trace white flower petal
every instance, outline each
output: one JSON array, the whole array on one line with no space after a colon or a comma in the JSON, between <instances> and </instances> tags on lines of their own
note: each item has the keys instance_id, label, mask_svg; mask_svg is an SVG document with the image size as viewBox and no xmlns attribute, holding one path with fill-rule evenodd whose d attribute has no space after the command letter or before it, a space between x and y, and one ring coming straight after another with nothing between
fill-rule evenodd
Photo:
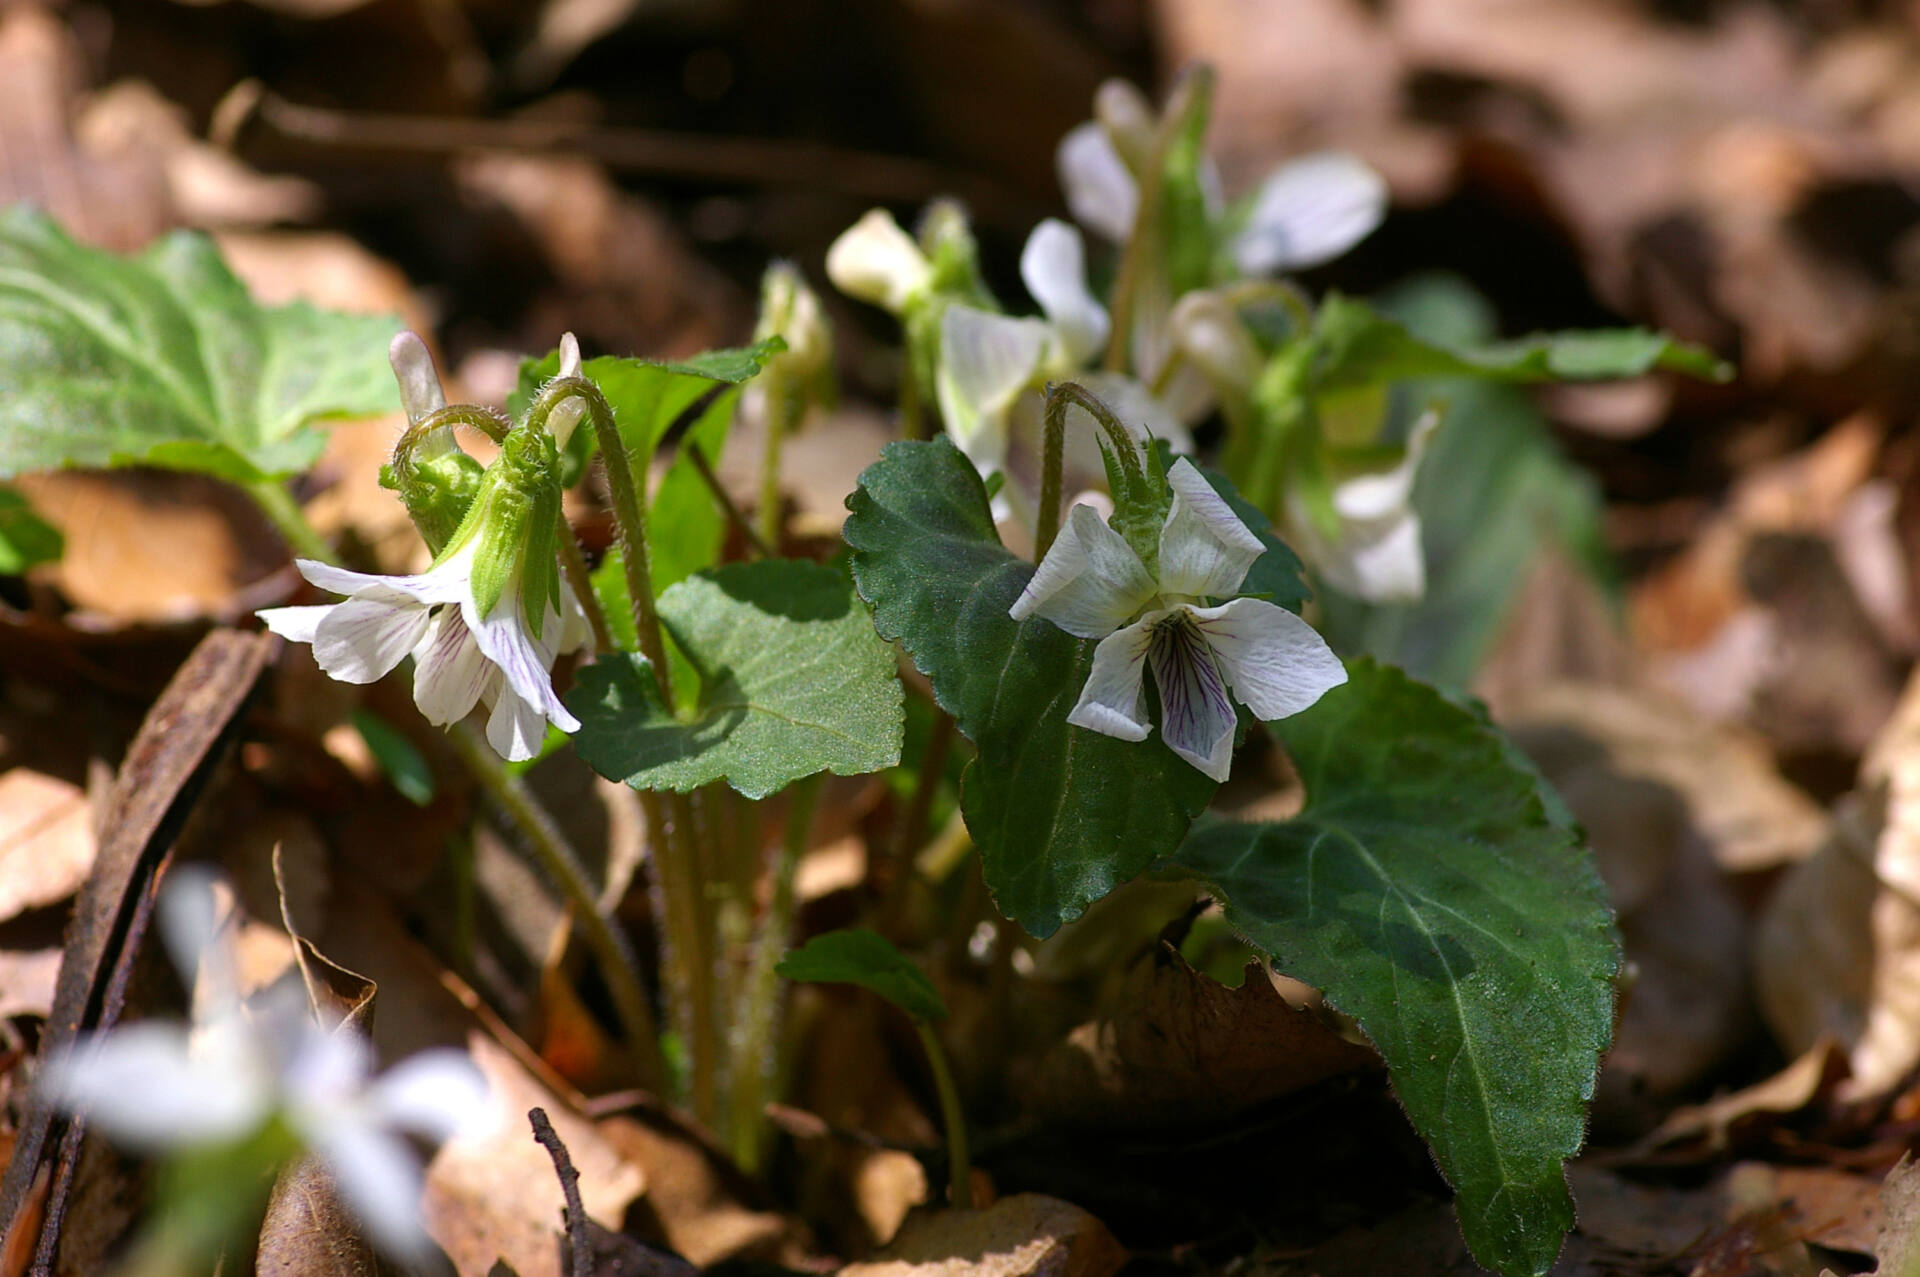
<instances>
[{"instance_id":1,"label":"white flower petal","mask_svg":"<svg viewBox=\"0 0 1920 1277\"><path fill-rule=\"evenodd\" d=\"M487 727L487 738L491 747L504 759L511 762L524 761L538 756L544 742L546 719L540 705L522 696L509 681L500 688Z\"/></svg>"},{"instance_id":2,"label":"white flower petal","mask_svg":"<svg viewBox=\"0 0 1920 1277\"><path fill-rule=\"evenodd\" d=\"M296 566L309 582L319 588L350 596L378 589L405 596L423 604L456 602L466 595L477 538L470 538L467 544L444 562L418 575L383 575L354 572L314 560L296 559Z\"/></svg>"},{"instance_id":3,"label":"white flower petal","mask_svg":"<svg viewBox=\"0 0 1920 1277\"><path fill-rule=\"evenodd\" d=\"M1058 219L1048 218L1038 224L1027 239L1020 261L1021 279L1058 333L1066 365L1076 370L1104 347L1110 332L1109 315L1087 286L1084 244L1079 231Z\"/></svg>"},{"instance_id":4,"label":"white flower petal","mask_svg":"<svg viewBox=\"0 0 1920 1277\"><path fill-rule=\"evenodd\" d=\"M1152 668L1161 704L1160 728L1164 741L1175 753L1218 782L1228 779L1237 720L1228 688L1208 641L1200 630L1191 608L1179 607L1143 620L1153 631L1147 655Z\"/></svg>"},{"instance_id":5,"label":"white flower petal","mask_svg":"<svg viewBox=\"0 0 1920 1277\"><path fill-rule=\"evenodd\" d=\"M558 343L559 359L557 376L563 378L581 375L582 361L578 340L573 332L564 332Z\"/></svg>"},{"instance_id":6,"label":"white flower petal","mask_svg":"<svg viewBox=\"0 0 1920 1277\"><path fill-rule=\"evenodd\" d=\"M418 1262L431 1252L432 1244L421 1221L419 1204L424 1181L414 1152L402 1137L382 1129L364 1117L342 1113L322 1126L302 1132L330 1172L344 1201L366 1228L371 1240L388 1255L407 1262Z\"/></svg>"},{"instance_id":7,"label":"white flower petal","mask_svg":"<svg viewBox=\"0 0 1920 1277\"><path fill-rule=\"evenodd\" d=\"M1303 535L1293 539L1304 558L1325 582L1341 592L1370 603L1406 602L1418 600L1425 592L1424 556L1419 517L1409 508L1395 518L1364 524L1346 524L1338 541L1329 542L1310 526L1302 528Z\"/></svg>"},{"instance_id":8,"label":"white flower petal","mask_svg":"<svg viewBox=\"0 0 1920 1277\"><path fill-rule=\"evenodd\" d=\"M522 618L519 591L508 588L487 618L480 618L471 600L463 602L461 612L482 653L502 670L509 690L554 724L569 733L578 731L581 723L568 711L552 687L550 672ZM500 721L500 706L510 698L503 694L492 718ZM544 728L535 728L535 749ZM490 722L489 735L491 740L495 728Z\"/></svg>"},{"instance_id":9,"label":"white flower petal","mask_svg":"<svg viewBox=\"0 0 1920 1277\"><path fill-rule=\"evenodd\" d=\"M1116 77L1105 81L1097 88L1093 104L1095 117L1130 169L1137 172L1148 162L1159 120L1154 105L1141 90L1130 81Z\"/></svg>"},{"instance_id":10,"label":"white flower petal","mask_svg":"<svg viewBox=\"0 0 1920 1277\"><path fill-rule=\"evenodd\" d=\"M373 1048L363 1034L347 1025L323 1029L303 1007L300 1016L284 1027L289 1052L281 1076L285 1104L302 1128L323 1126L335 1120L341 1106L356 1101L373 1065Z\"/></svg>"},{"instance_id":11,"label":"white flower petal","mask_svg":"<svg viewBox=\"0 0 1920 1277\"><path fill-rule=\"evenodd\" d=\"M1243 394L1250 393L1265 364L1258 348L1235 308L1219 293L1209 290L1196 290L1183 296L1174 308L1172 320L1176 343L1188 361L1224 390Z\"/></svg>"},{"instance_id":12,"label":"white flower petal","mask_svg":"<svg viewBox=\"0 0 1920 1277\"><path fill-rule=\"evenodd\" d=\"M490 1122L494 1113L488 1102L489 1090L484 1076L465 1052L453 1048L437 1048L416 1053L386 1072L371 1086L367 1098L384 1124L419 1133L439 1142L473 1131Z\"/></svg>"},{"instance_id":13,"label":"white flower petal","mask_svg":"<svg viewBox=\"0 0 1920 1277\"><path fill-rule=\"evenodd\" d=\"M1342 519L1365 522L1400 518L1408 508L1419 462L1439 421L1439 412L1429 409L1416 423L1410 432L1406 448L1399 462L1390 469L1348 478L1337 484L1332 495L1334 510Z\"/></svg>"},{"instance_id":14,"label":"white flower petal","mask_svg":"<svg viewBox=\"0 0 1920 1277\"><path fill-rule=\"evenodd\" d=\"M431 355L422 338L415 332L407 330L397 334L390 343L389 360L398 383L401 400L410 422L416 422L446 406L445 395L436 373Z\"/></svg>"},{"instance_id":15,"label":"white flower petal","mask_svg":"<svg viewBox=\"0 0 1920 1277\"><path fill-rule=\"evenodd\" d=\"M272 1101L271 1083L261 1070L221 1050L202 1060L189 1054L185 1026L157 1021L141 1021L78 1040L71 1051L47 1062L38 1081L55 1103L67 1111L86 1114L100 1129L117 1140L144 1149L160 1149L239 1138L253 1131L264 1121Z\"/></svg>"},{"instance_id":16,"label":"white flower petal","mask_svg":"<svg viewBox=\"0 0 1920 1277\"><path fill-rule=\"evenodd\" d=\"M1067 519L1029 583L1008 612L1017 621L1036 614L1079 638L1102 638L1114 632L1153 597L1155 584L1133 549L1090 506L1080 505L1071 508Z\"/></svg>"},{"instance_id":17,"label":"white flower petal","mask_svg":"<svg viewBox=\"0 0 1920 1277\"><path fill-rule=\"evenodd\" d=\"M916 241L883 209L873 209L840 235L829 248L825 266L830 279L843 293L900 314L914 296L925 290L931 280L931 267Z\"/></svg>"},{"instance_id":18,"label":"white flower petal","mask_svg":"<svg viewBox=\"0 0 1920 1277\"><path fill-rule=\"evenodd\" d=\"M318 625L334 604L286 607L259 610L256 614L266 625L269 630L290 642L311 644Z\"/></svg>"},{"instance_id":19,"label":"white flower petal","mask_svg":"<svg viewBox=\"0 0 1920 1277\"><path fill-rule=\"evenodd\" d=\"M1168 482L1175 495L1161 534L1159 568L1161 587L1166 593L1199 597L1225 595L1236 591L1265 546L1190 462L1182 457L1169 469Z\"/></svg>"},{"instance_id":20,"label":"white flower petal","mask_svg":"<svg viewBox=\"0 0 1920 1277\"><path fill-rule=\"evenodd\" d=\"M573 432L589 412L588 400L576 395L563 400L550 411L546 422L548 431L553 437L558 448L565 448ZM578 377L582 372L582 361L577 339L572 332L562 333L559 345L559 361L556 378Z\"/></svg>"},{"instance_id":21,"label":"white flower petal","mask_svg":"<svg viewBox=\"0 0 1920 1277\"><path fill-rule=\"evenodd\" d=\"M1138 209L1138 184L1099 122L1086 122L1067 133L1056 150L1056 167L1069 209L1076 220L1114 244L1123 243L1131 236Z\"/></svg>"},{"instance_id":22,"label":"white flower petal","mask_svg":"<svg viewBox=\"0 0 1920 1277\"><path fill-rule=\"evenodd\" d=\"M313 644L314 659L329 676L343 682L362 684L376 681L392 670L418 643L427 626L430 609L412 599L384 589L369 589L332 607L316 628Z\"/></svg>"},{"instance_id":23,"label":"white flower petal","mask_svg":"<svg viewBox=\"0 0 1920 1277\"><path fill-rule=\"evenodd\" d=\"M1110 634L1097 645L1090 673L1079 699L1067 719L1069 724L1129 741L1145 740L1152 726L1144 702L1143 674L1152 637L1151 627L1143 621Z\"/></svg>"},{"instance_id":24,"label":"white flower petal","mask_svg":"<svg viewBox=\"0 0 1920 1277\"><path fill-rule=\"evenodd\" d=\"M937 396L946 428L958 447L984 473L999 468L1006 449L1006 413L1013 400L1035 378L1053 333L1044 321L997 315L961 304L951 304L942 316L939 368L936 380Z\"/></svg>"},{"instance_id":25,"label":"white flower petal","mask_svg":"<svg viewBox=\"0 0 1920 1277\"><path fill-rule=\"evenodd\" d=\"M1326 691L1347 681L1347 672L1321 636L1303 620L1283 608L1264 600L1241 598L1214 608L1192 609L1190 613L1231 684L1235 696L1263 721L1272 721L1299 712L1316 702Z\"/></svg>"},{"instance_id":26,"label":"white flower petal","mask_svg":"<svg viewBox=\"0 0 1920 1277\"><path fill-rule=\"evenodd\" d=\"M1268 177L1257 192L1246 226L1235 239L1232 247L1236 263L1244 275L1257 276L1320 265L1346 252L1377 227L1385 216L1389 192L1383 177L1355 156L1341 152L1322 152L1293 159Z\"/></svg>"},{"instance_id":27,"label":"white flower petal","mask_svg":"<svg viewBox=\"0 0 1920 1277\"><path fill-rule=\"evenodd\" d=\"M430 626L415 649L414 699L422 715L433 725L443 726L462 720L474 707L493 667L484 657L466 625L461 609L444 605L435 610Z\"/></svg>"}]
</instances>

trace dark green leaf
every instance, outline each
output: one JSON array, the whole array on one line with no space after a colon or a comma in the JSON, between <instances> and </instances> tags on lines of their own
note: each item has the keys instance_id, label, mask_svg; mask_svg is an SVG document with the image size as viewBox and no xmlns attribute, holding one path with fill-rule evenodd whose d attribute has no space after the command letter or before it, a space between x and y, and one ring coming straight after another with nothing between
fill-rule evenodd
<instances>
[{"instance_id":1,"label":"dark green leaf","mask_svg":"<svg viewBox=\"0 0 1920 1277\"><path fill-rule=\"evenodd\" d=\"M395 319L327 313L302 303L281 307L259 307L225 265L209 239L186 231L166 236L137 257L124 258L77 244L40 213L19 205L0 214L0 425L0 475L70 466L146 464L201 471L243 483L299 472L317 457L325 438L308 424L321 417L375 414L398 407L398 394L385 358Z\"/></svg>"},{"instance_id":2,"label":"dark green leaf","mask_svg":"<svg viewBox=\"0 0 1920 1277\"><path fill-rule=\"evenodd\" d=\"M388 721L363 707L354 711L352 721L377 764L401 795L417 806L426 806L432 802L436 787L430 766L416 747Z\"/></svg>"},{"instance_id":3,"label":"dark green leaf","mask_svg":"<svg viewBox=\"0 0 1920 1277\"><path fill-rule=\"evenodd\" d=\"M797 982L850 983L872 991L921 1022L944 1018L948 1012L936 988L924 972L885 938L868 929L849 929L825 933L787 954L776 967L777 974Z\"/></svg>"},{"instance_id":4,"label":"dark green leaf","mask_svg":"<svg viewBox=\"0 0 1920 1277\"><path fill-rule=\"evenodd\" d=\"M1455 1189L1463 1233L1479 1261L1510 1275L1546 1273L1574 1216L1561 1163L1580 1148L1600 1055L1609 1040L1618 945L1603 887L1575 832L1551 818L1535 775L1512 764L1504 738L1482 718L1395 670L1362 662L1314 707L1274 725L1306 783L1307 803L1298 818L1282 823L1212 823L1195 831L1173 859L1220 894L1229 921L1289 973L1322 988L1331 1003L1355 1017L1386 1058L1397 1094Z\"/></svg>"},{"instance_id":5,"label":"dark green leaf","mask_svg":"<svg viewBox=\"0 0 1920 1277\"><path fill-rule=\"evenodd\" d=\"M11 487L0 486L0 575L17 575L38 563L57 561L63 552L64 542L60 531L40 518L32 509L25 497Z\"/></svg>"},{"instance_id":6,"label":"dark green leaf","mask_svg":"<svg viewBox=\"0 0 1920 1277\"><path fill-rule=\"evenodd\" d=\"M686 791L722 778L746 796L757 799L822 770L849 776L878 770L897 763L902 743L903 697L892 659L841 574L817 564L771 560L726 567L689 578L661 594L658 607L662 622L700 677L700 694L693 713L678 717L661 704L651 669L638 657L609 656L582 670L567 703L584 723L574 742L581 757L603 774L640 788Z\"/></svg>"},{"instance_id":7,"label":"dark green leaf","mask_svg":"<svg viewBox=\"0 0 1920 1277\"><path fill-rule=\"evenodd\" d=\"M1137 744L1070 726L1065 721L1088 676L1095 643L1074 638L1040 617L1016 623L1007 613L1034 570L1000 545L979 474L945 437L926 443L894 443L861 475L843 534L853 550L854 577L883 637L901 642L932 682L936 697L980 752L964 774L962 802L964 816L1000 910L1037 936L1046 936L1177 845L1216 787L1212 781L1173 754L1156 736Z\"/></svg>"},{"instance_id":8,"label":"dark green leaf","mask_svg":"<svg viewBox=\"0 0 1920 1277\"><path fill-rule=\"evenodd\" d=\"M1727 380L1732 371L1708 351L1644 329L1618 329L1539 334L1517 340L1475 345L1444 343L1422 337L1357 300L1335 293L1324 298L1316 317L1315 332L1320 354L1315 389L1327 391L1429 377L1468 377L1517 382L1631 377L1657 370L1678 372L1710 380Z\"/></svg>"}]
</instances>

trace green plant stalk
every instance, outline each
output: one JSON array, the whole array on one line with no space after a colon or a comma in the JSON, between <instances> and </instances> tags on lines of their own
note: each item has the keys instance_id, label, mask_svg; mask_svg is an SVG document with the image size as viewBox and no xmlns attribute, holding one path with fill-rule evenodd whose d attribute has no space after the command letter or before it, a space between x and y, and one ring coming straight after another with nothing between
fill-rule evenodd
<instances>
[{"instance_id":1,"label":"green plant stalk","mask_svg":"<svg viewBox=\"0 0 1920 1277\"><path fill-rule=\"evenodd\" d=\"M645 1085L658 1090L667 1074L638 964L629 946L599 909L595 892L582 863L557 826L530 793L523 779L510 771L468 721L455 725L449 736L457 753L524 839L534 859L570 902L584 941L595 954Z\"/></svg>"},{"instance_id":2,"label":"green plant stalk","mask_svg":"<svg viewBox=\"0 0 1920 1277\"><path fill-rule=\"evenodd\" d=\"M939 1100L947 1138L950 1200L955 1209L971 1210L973 1206L970 1151L965 1119L958 1092L944 1049L929 1024L916 1018L914 1025L927 1057Z\"/></svg>"},{"instance_id":3,"label":"green plant stalk","mask_svg":"<svg viewBox=\"0 0 1920 1277\"><path fill-rule=\"evenodd\" d=\"M605 461L605 470L640 653L650 663L664 704L673 704L664 646L653 593L644 509L633 461L618 430L611 407L596 385L583 376L575 376L551 381L529 407L523 428L545 429L548 416L565 398L578 397L587 401L598 444Z\"/></svg>"},{"instance_id":4,"label":"green plant stalk","mask_svg":"<svg viewBox=\"0 0 1920 1277\"><path fill-rule=\"evenodd\" d=\"M735 1161L750 1174L758 1172L765 1145L762 1115L770 1082L777 1072L777 1032L780 1024L781 988L775 969L791 942L796 907L795 880L799 863L805 853L822 789L822 776L816 775L796 782L787 792L790 804L780 850L771 868L771 894L767 910L756 935L733 1021L732 1050L730 1145Z\"/></svg>"},{"instance_id":5,"label":"green plant stalk","mask_svg":"<svg viewBox=\"0 0 1920 1277\"><path fill-rule=\"evenodd\" d=\"M260 480L244 485L245 489L297 556L330 564L338 563L331 547L314 529L306 519L298 503L282 482L274 480Z\"/></svg>"},{"instance_id":6,"label":"green plant stalk","mask_svg":"<svg viewBox=\"0 0 1920 1277\"><path fill-rule=\"evenodd\" d=\"M740 535L747 546L753 559L775 557L770 544L737 507L702 450L696 443L689 441L685 446L686 458L709 491L726 520Z\"/></svg>"},{"instance_id":7,"label":"green plant stalk","mask_svg":"<svg viewBox=\"0 0 1920 1277\"><path fill-rule=\"evenodd\" d=\"M596 652L608 652L616 649L605 613L593 588L590 574L571 526L563 511L559 516L556 532L561 568L567 584L573 591L588 621Z\"/></svg>"},{"instance_id":8,"label":"green plant stalk","mask_svg":"<svg viewBox=\"0 0 1920 1277\"><path fill-rule=\"evenodd\" d=\"M770 369L765 373L766 436L762 462L759 501L756 517L759 538L766 546L779 546L782 538L782 499L781 476L782 454L785 437L797 424L804 400L787 378Z\"/></svg>"},{"instance_id":9,"label":"green plant stalk","mask_svg":"<svg viewBox=\"0 0 1920 1277\"><path fill-rule=\"evenodd\" d=\"M1194 92L1210 92L1210 84L1199 84L1191 72L1175 90L1156 129L1145 172L1139 175L1135 220L1117 268L1110 301L1111 333L1102 367L1109 372L1128 371L1136 296L1142 285L1147 253L1161 251L1161 215L1167 154L1179 132Z\"/></svg>"},{"instance_id":10,"label":"green plant stalk","mask_svg":"<svg viewBox=\"0 0 1920 1277\"><path fill-rule=\"evenodd\" d=\"M1036 521L1034 562L1041 561L1057 536L1061 520L1066 414L1070 405L1078 405L1086 411L1107 434L1119 463L1131 481L1139 482L1145 477L1137 453L1138 445L1129 431L1097 396L1076 382L1049 383L1045 393L1042 475L1040 506Z\"/></svg>"}]
</instances>

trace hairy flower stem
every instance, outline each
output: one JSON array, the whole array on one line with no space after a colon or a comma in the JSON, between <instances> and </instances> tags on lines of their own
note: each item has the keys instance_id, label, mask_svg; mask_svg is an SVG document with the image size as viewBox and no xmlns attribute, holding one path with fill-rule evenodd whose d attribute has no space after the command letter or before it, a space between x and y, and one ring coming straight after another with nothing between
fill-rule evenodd
<instances>
[{"instance_id":1,"label":"hairy flower stem","mask_svg":"<svg viewBox=\"0 0 1920 1277\"><path fill-rule=\"evenodd\" d=\"M916 1018L915 1028L926 1053L940 1103L947 1140L950 1197L952 1205L957 1209L970 1210L973 1205L969 1141L960 1097L943 1047L929 1024Z\"/></svg>"},{"instance_id":2,"label":"hairy flower stem","mask_svg":"<svg viewBox=\"0 0 1920 1277\"><path fill-rule=\"evenodd\" d=\"M595 384L581 375L550 381L528 409L524 428L545 429L549 414L566 399L577 397L587 402L604 464L640 652L649 661L664 703L673 703L663 639L655 607L643 501L636 479L633 461L618 430L611 406Z\"/></svg>"},{"instance_id":3,"label":"hairy flower stem","mask_svg":"<svg viewBox=\"0 0 1920 1277\"><path fill-rule=\"evenodd\" d=\"M1057 536L1060 527L1064 461L1064 444L1067 410L1075 404L1087 412L1107 435L1111 450L1130 482L1137 483L1144 479L1136 440L1110 409L1098 397L1079 384L1071 381L1048 384L1045 395L1041 496L1036 525L1034 561L1039 564Z\"/></svg>"},{"instance_id":4,"label":"hairy flower stem","mask_svg":"<svg viewBox=\"0 0 1920 1277\"><path fill-rule=\"evenodd\" d=\"M789 804L782 843L771 869L772 895L753 941L749 965L743 980L733 1025L729 1137L734 1160L750 1174L757 1172L765 1144L762 1116L770 1080L776 1075L782 987L775 969L791 942L796 903L795 882L798 865L807 848L824 778L818 774L795 783L786 791Z\"/></svg>"},{"instance_id":5,"label":"hairy flower stem","mask_svg":"<svg viewBox=\"0 0 1920 1277\"><path fill-rule=\"evenodd\" d=\"M529 791L522 777L510 771L470 723L458 723L448 735L456 751L524 840L535 861L566 896L587 946L594 952L645 1086L659 1089L667 1074L638 964L629 946L599 909L594 888L581 861L555 823Z\"/></svg>"}]
</instances>

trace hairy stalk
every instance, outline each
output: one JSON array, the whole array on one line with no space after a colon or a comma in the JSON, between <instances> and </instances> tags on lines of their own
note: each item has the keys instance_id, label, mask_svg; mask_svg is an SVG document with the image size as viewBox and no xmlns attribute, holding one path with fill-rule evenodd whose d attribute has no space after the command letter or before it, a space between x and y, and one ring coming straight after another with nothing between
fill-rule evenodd
<instances>
[{"instance_id":1,"label":"hairy stalk","mask_svg":"<svg viewBox=\"0 0 1920 1277\"><path fill-rule=\"evenodd\" d=\"M643 499L636 481L634 465L616 425L612 408L596 385L584 376L557 378L548 384L529 407L523 428L545 429L548 416L563 401L577 396L587 402L604 466L641 655L650 663L664 703L672 704L664 644L653 595Z\"/></svg>"},{"instance_id":2,"label":"hairy stalk","mask_svg":"<svg viewBox=\"0 0 1920 1277\"><path fill-rule=\"evenodd\" d=\"M950 1200L955 1208L969 1211L973 1206L969 1140L960 1099L945 1052L937 1036L926 1022L916 1019L915 1028L926 1053L940 1103L947 1140Z\"/></svg>"},{"instance_id":3,"label":"hairy stalk","mask_svg":"<svg viewBox=\"0 0 1920 1277\"><path fill-rule=\"evenodd\" d=\"M1130 481L1136 484L1144 479L1136 440L1103 401L1079 383L1069 381L1048 384L1045 394L1041 503L1036 524L1034 561L1041 562L1059 532L1061 514L1066 416L1069 406L1081 406L1107 435L1112 451Z\"/></svg>"},{"instance_id":4,"label":"hairy stalk","mask_svg":"<svg viewBox=\"0 0 1920 1277\"><path fill-rule=\"evenodd\" d=\"M512 426L511 419L502 411L478 405L460 404L446 406L431 412L409 428L396 446L395 459L397 465L401 463L403 453L410 454L416 437L421 438L442 427L468 426L480 431L496 444L503 443Z\"/></svg>"},{"instance_id":5,"label":"hairy stalk","mask_svg":"<svg viewBox=\"0 0 1920 1277\"><path fill-rule=\"evenodd\" d=\"M588 621L597 653L611 651L616 648L605 613L593 588L590 574L571 526L562 511L558 519L557 536L561 568L567 583L575 593Z\"/></svg>"},{"instance_id":6,"label":"hairy stalk","mask_svg":"<svg viewBox=\"0 0 1920 1277\"><path fill-rule=\"evenodd\" d=\"M780 1007L780 984L775 968L790 944L796 902L794 886L798 865L807 848L824 778L818 774L795 783L787 790L789 806L782 844L771 870L772 895L756 936L735 1014L732 1041L730 1144L735 1161L750 1174L757 1172L764 1145L762 1115L770 1079L775 1075Z\"/></svg>"},{"instance_id":7,"label":"hairy stalk","mask_svg":"<svg viewBox=\"0 0 1920 1277\"><path fill-rule=\"evenodd\" d=\"M469 722L458 723L448 735L456 751L524 840L533 857L573 907L575 923L582 928L583 939L599 960L601 972L622 1022L628 1044L638 1062L644 1085L659 1088L666 1073L638 964L629 946L599 909L595 891L578 856L547 813L532 796L522 778L509 770Z\"/></svg>"}]
</instances>

